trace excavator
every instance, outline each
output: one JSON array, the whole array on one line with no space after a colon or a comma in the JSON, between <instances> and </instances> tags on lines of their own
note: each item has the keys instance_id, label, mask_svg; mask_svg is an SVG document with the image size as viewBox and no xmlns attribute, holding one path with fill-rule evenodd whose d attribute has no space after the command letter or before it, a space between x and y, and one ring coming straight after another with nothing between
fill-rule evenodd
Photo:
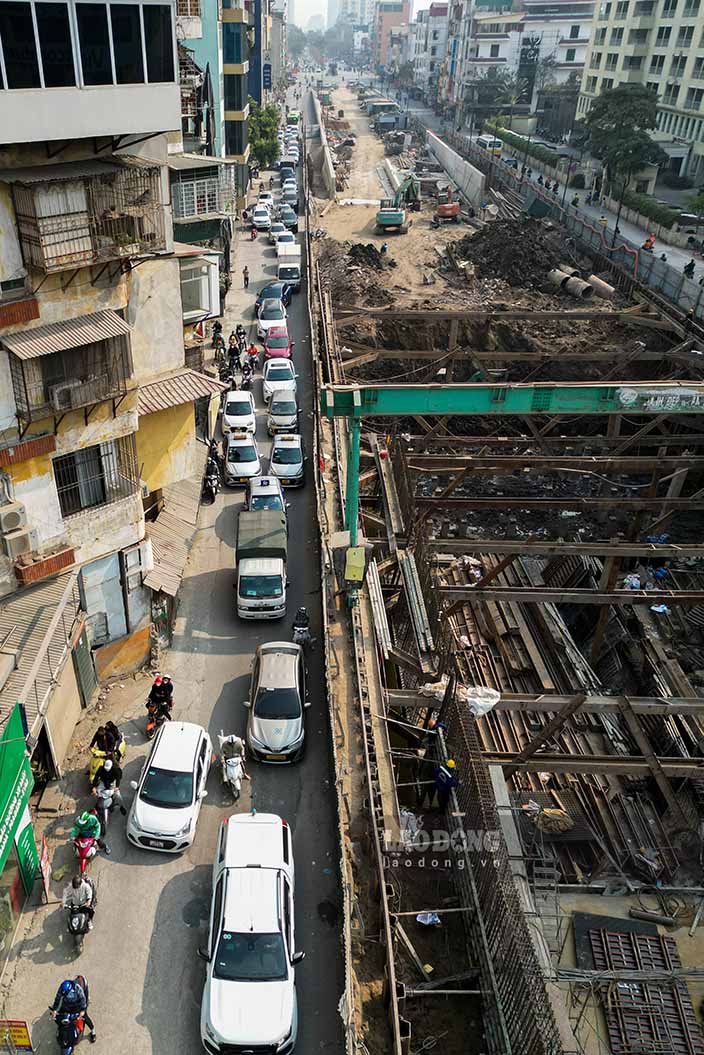
<instances>
[{"instance_id":1,"label":"excavator","mask_svg":"<svg viewBox=\"0 0 704 1055\"><path fill-rule=\"evenodd\" d=\"M412 172L400 184L393 199L388 199L380 201L380 208L376 215L376 230L386 233L394 230L401 234L408 233L408 226L406 222L406 206L415 211L420 211L420 183Z\"/></svg>"},{"instance_id":2,"label":"excavator","mask_svg":"<svg viewBox=\"0 0 704 1055\"><path fill-rule=\"evenodd\" d=\"M439 199L431 222L434 227L438 227L444 222L460 223L461 204L459 200L453 201L453 189L451 185L448 185L444 201Z\"/></svg>"}]
</instances>

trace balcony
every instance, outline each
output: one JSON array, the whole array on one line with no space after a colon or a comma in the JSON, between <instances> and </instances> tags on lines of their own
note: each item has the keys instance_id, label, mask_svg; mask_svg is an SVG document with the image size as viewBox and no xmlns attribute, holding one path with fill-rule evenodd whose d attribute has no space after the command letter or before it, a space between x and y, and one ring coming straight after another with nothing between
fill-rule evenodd
<instances>
[{"instance_id":1,"label":"balcony","mask_svg":"<svg viewBox=\"0 0 704 1055\"><path fill-rule=\"evenodd\" d=\"M165 250L166 240L159 167L138 163L121 165L97 162L76 162L60 165L0 173L0 181L11 182L20 241L25 264L46 274L59 272Z\"/></svg>"},{"instance_id":2,"label":"balcony","mask_svg":"<svg viewBox=\"0 0 704 1055\"><path fill-rule=\"evenodd\" d=\"M129 326L111 310L96 314L2 336L1 344L9 353L10 372L21 437L32 422L54 416L56 426L66 413L83 408L86 426L94 406L107 401L113 401L113 414L127 390L132 371Z\"/></svg>"}]
</instances>

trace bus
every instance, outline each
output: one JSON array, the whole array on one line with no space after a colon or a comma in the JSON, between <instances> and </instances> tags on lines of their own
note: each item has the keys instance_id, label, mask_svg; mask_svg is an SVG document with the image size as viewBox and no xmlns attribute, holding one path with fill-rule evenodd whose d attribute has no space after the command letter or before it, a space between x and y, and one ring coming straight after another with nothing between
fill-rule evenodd
<instances>
[{"instance_id":1,"label":"bus","mask_svg":"<svg viewBox=\"0 0 704 1055\"><path fill-rule=\"evenodd\" d=\"M502 152L502 141L489 135L480 135L475 141L476 145L480 148L497 157L500 157Z\"/></svg>"},{"instance_id":2,"label":"bus","mask_svg":"<svg viewBox=\"0 0 704 1055\"><path fill-rule=\"evenodd\" d=\"M300 111L294 110L289 112L287 116L287 124L290 125L296 126L299 124L301 117Z\"/></svg>"}]
</instances>

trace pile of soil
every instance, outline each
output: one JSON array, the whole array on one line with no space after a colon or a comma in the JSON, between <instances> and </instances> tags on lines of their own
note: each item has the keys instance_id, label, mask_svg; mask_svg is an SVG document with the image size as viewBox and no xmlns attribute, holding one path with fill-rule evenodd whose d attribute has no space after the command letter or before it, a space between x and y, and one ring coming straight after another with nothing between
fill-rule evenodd
<instances>
[{"instance_id":1,"label":"pile of soil","mask_svg":"<svg viewBox=\"0 0 704 1055\"><path fill-rule=\"evenodd\" d=\"M560 248L560 236L537 220L527 218L518 222L512 219L499 219L488 224L476 233L469 234L451 245L458 260L471 260L480 276L501 278L512 287L535 288L545 287L548 272L559 265L564 256L564 247Z\"/></svg>"},{"instance_id":2,"label":"pile of soil","mask_svg":"<svg viewBox=\"0 0 704 1055\"><path fill-rule=\"evenodd\" d=\"M386 255L382 255L373 243L364 244L360 243L354 243L348 250L347 254L353 264L372 268L379 271L396 266L396 261Z\"/></svg>"}]
</instances>

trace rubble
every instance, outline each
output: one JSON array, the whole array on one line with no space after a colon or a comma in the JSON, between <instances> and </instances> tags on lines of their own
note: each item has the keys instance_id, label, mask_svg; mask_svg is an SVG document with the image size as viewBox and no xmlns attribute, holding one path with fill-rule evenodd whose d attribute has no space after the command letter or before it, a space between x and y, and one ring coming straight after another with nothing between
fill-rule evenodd
<instances>
[{"instance_id":1,"label":"rubble","mask_svg":"<svg viewBox=\"0 0 704 1055\"><path fill-rule=\"evenodd\" d=\"M394 259L382 254L373 243L364 244L360 243L356 243L351 246L348 251L349 258L356 264L367 266L379 271L383 270L389 267L396 267L396 263Z\"/></svg>"},{"instance_id":2,"label":"rubble","mask_svg":"<svg viewBox=\"0 0 704 1055\"><path fill-rule=\"evenodd\" d=\"M499 277L513 287L540 288L545 287L547 273L558 267L564 255L564 248L557 234L539 220L527 219L517 222L506 219L498 219L475 233L469 234L453 243L453 251L457 259L473 261L481 277Z\"/></svg>"}]
</instances>

